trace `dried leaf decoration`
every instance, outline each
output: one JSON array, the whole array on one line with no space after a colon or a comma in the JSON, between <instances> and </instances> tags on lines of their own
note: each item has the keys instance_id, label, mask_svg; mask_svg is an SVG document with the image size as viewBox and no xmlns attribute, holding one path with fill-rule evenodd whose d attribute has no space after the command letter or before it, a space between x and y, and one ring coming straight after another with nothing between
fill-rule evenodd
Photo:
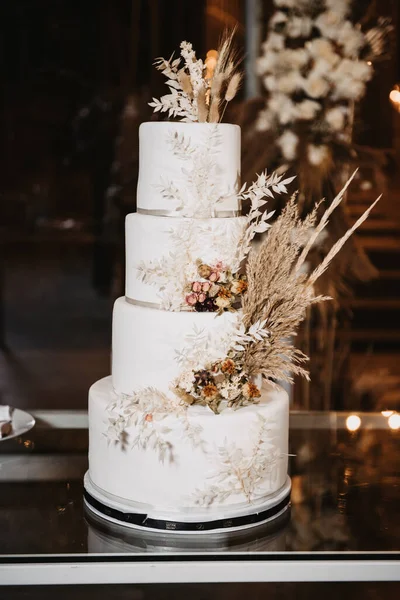
<instances>
[{"instance_id":1,"label":"dried leaf decoration","mask_svg":"<svg viewBox=\"0 0 400 600\"><path fill-rule=\"evenodd\" d=\"M174 59L172 55L169 60L158 58L154 63L156 67L167 79L166 83L170 93L163 96L159 99L154 98L150 105L157 112L167 112L169 118L179 118L185 122L202 122L217 123L221 121L227 104L233 100L239 90L242 79L242 73L238 71L240 62L236 51L233 47L233 41L235 29L225 34L218 49L215 67L211 73L204 62L196 57L192 44L184 41L180 46L181 57Z\"/></svg>"}]
</instances>

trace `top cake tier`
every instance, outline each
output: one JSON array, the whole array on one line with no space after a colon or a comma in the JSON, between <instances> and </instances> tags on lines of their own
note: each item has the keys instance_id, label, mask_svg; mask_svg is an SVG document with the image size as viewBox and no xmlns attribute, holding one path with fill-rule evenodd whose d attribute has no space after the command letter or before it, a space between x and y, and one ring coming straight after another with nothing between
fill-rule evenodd
<instances>
[{"instance_id":1,"label":"top cake tier","mask_svg":"<svg viewBox=\"0 0 400 600\"><path fill-rule=\"evenodd\" d=\"M139 212L156 215L193 217L200 218L236 216L241 213L237 193L240 183L240 127L232 124L155 122L142 123L139 132L139 177L137 195L137 208Z\"/></svg>"}]
</instances>

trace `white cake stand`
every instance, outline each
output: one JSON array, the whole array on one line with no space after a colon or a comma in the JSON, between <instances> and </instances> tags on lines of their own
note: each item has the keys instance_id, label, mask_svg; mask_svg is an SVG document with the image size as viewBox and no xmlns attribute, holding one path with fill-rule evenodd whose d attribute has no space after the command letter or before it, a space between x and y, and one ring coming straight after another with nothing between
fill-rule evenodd
<instances>
[{"instance_id":1,"label":"white cake stand","mask_svg":"<svg viewBox=\"0 0 400 600\"><path fill-rule=\"evenodd\" d=\"M146 531L170 533L182 535L206 535L211 533L216 534L229 531L234 532L241 531L265 524L283 516L290 507L290 496L291 482L289 476L282 488L262 501L256 504L225 507L219 511L204 509L173 511L175 512L160 511L148 505L132 502L110 494L99 488L91 481L88 471L84 479L84 502L87 509L98 517L112 523L122 525L129 528Z\"/></svg>"}]
</instances>

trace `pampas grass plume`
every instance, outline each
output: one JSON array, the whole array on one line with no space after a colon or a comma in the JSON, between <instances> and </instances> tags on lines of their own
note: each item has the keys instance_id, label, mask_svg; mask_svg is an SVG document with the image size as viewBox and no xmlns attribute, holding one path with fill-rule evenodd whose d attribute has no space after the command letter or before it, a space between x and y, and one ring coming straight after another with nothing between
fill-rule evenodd
<instances>
[{"instance_id":1,"label":"pampas grass plume","mask_svg":"<svg viewBox=\"0 0 400 600\"><path fill-rule=\"evenodd\" d=\"M225 99L228 103L229 102L235 97L239 89L242 79L242 73L238 72L234 74L230 80L225 93Z\"/></svg>"}]
</instances>

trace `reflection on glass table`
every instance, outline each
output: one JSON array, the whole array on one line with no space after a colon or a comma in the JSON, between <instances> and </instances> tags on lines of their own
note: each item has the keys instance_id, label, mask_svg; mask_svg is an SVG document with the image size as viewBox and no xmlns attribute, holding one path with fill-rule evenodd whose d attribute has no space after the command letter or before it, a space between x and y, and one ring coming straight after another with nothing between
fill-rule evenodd
<instances>
[{"instance_id":1,"label":"reflection on glass table","mask_svg":"<svg viewBox=\"0 0 400 600\"><path fill-rule=\"evenodd\" d=\"M25 436L2 444L0 448L0 580L11 582L27 564L36 564L26 583L55 583L63 577L62 573L74 564L75 572L86 581L107 576L108 582L146 581L146 567L152 566L151 576L158 581L194 581L188 565L178 570L188 559L200 578L202 564L210 580L216 580L211 568L220 562L219 575L221 581L282 580L399 580L400 522L398 507L400 503L400 429L390 426L389 417L378 414L359 414L358 420L341 413L292 413L290 430L292 493L292 509L272 523L238 534L220 534L199 539L193 536L183 537L168 533L135 532L120 525L108 524L86 513L83 506L83 476L87 467L87 426L85 413L44 413L36 412L37 427ZM173 561L176 570L162 571L167 561ZM50 576L49 563L57 566ZM125 573L123 563L129 567Z\"/></svg>"}]
</instances>

